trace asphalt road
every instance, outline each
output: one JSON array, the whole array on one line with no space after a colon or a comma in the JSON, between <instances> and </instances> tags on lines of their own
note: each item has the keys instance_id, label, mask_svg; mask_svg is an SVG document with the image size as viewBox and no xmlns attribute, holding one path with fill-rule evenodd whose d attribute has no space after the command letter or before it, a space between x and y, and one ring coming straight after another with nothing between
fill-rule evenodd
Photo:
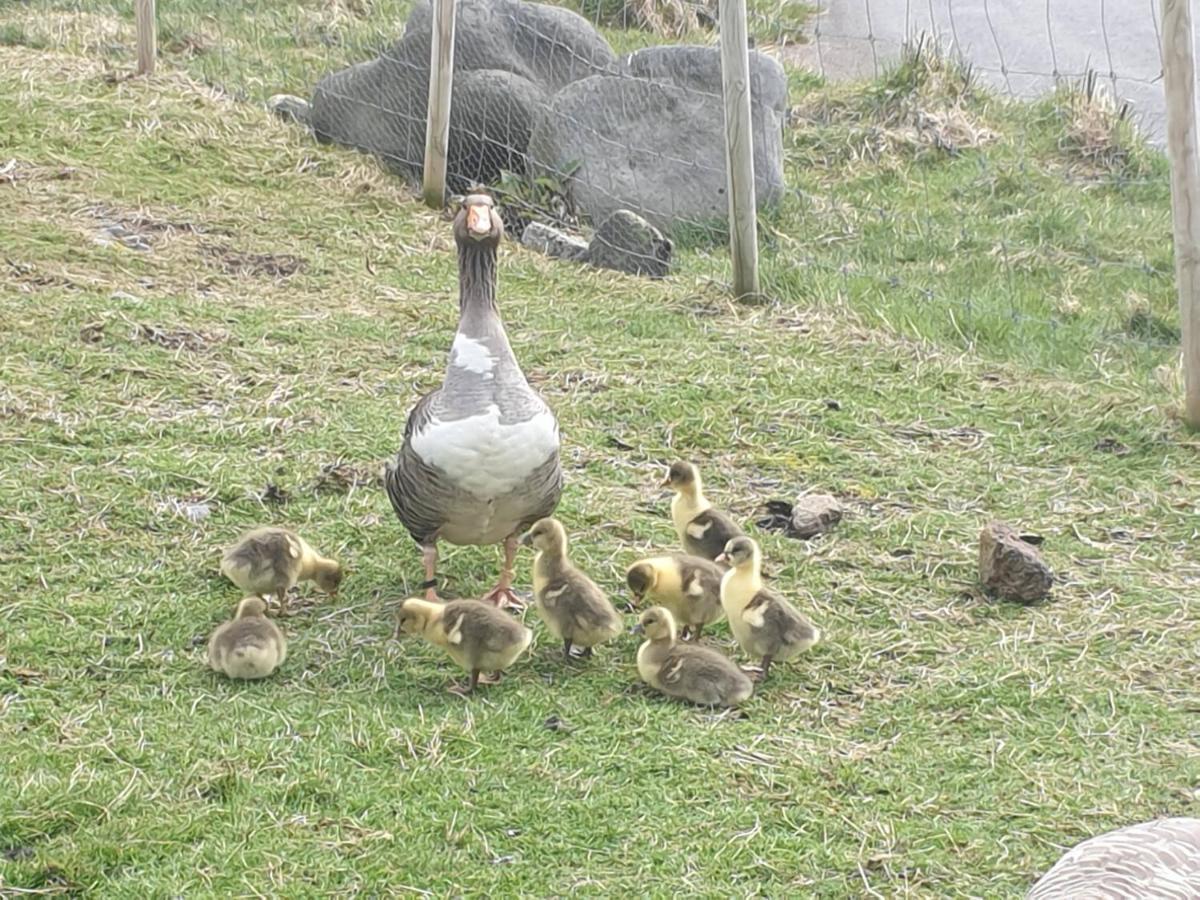
<instances>
[{"instance_id":1,"label":"asphalt road","mask_svg":"<svg viewBox=\"0 0 1200 900\"><path fill-rule=\"evenodd\" d=\"M1139 125L1157 143L1161 143L1165 127L1161 76L1160 26L1157 0L819 0L822 10L810 28L813 42L789 49L792 58L836 80L871 76L896 57L906 36L932 31L956 46L995 87L1021 97L1037 96L1053 86L1055 73L1075 79L1091 67L1119 99L1131 101Z\"/></svg>"}]
</instances>

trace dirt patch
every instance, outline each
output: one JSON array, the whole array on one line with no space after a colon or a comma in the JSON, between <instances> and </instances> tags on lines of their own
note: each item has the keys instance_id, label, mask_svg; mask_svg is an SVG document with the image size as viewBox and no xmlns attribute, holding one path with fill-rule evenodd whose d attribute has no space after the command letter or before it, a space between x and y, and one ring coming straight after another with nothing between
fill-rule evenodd
<instances>
[{"instance_id":1,"label":"dirt patch","mask_svg":"<svg viewBox=\"0 0 1200 900\"><path fill-rule=\"evenodd\" d=\"M74 167L62 166L47 167L22 162L14 158L0 165L0 185L7 184L14 184L19 181L36 181L67 180L77 177L77 171Z\"/></svg>"},{"instance_id":2,"label":"dirt patch","mask_svg":"<svg viewBox=\"0 0 1200 900\"><path fill-rule=\"evenodd\" d=\"M50 287L75 287L74 283L63 277L41 273L35 266L8 259L4 259L4 265L9 277L27 291Z\"/></svg>"},{"instance_id":3,"label":"dirt patch","mask_svg":"<svg viewBox=\"0 0 1200 900\"><path fill-rule=\"evenodd\" d=\"M168 328L142 323L136 323L133 328L132 340L139 342L152 343L167 349L176 350L182 349L197 352L206 351L227 339L227 335L216 332L202 332L184 328ZM81 330L81 338L83 338L83 330L94 330L96 325L90 325ZM103 324L99 327L102 335ZM93 342L100 338L92 338Z\"/></svg>"},{"instance_id":4,"label":"dirt patch","mask_svg":"<svg viewBox=\"0 0 1200 900\"><path fill-rule=\"evenodd\" d=\"M178 233L197 234L206 234L209 230L189 221L162 218L141 210L121 210L101 205L95 205L85 209L83 213L100 222L100 226L93 235L93 241L102 245L118 243L135 250L150 251L161 238L168 238Z\"/></svg>"},{"instance_id":5,"label":"dirt patch","mask_svg":"<svg viewBox=\"0 0 1200 900\"><path fill-rule=\"evenodd\" d=\"M349 463L337 462L323 465L313 485L314 489L319 492L330 492L345 493L361 487L382 487L383 481L382 472L384 463L378 463L373 466L356 466Z\"/></svg>"},{"instance_id":6,"label":"dirt patch","mask_svg":"<svg viewBox=\"0 0 1200 900\"><path fill-rule=\"evenodd\" d=\"M307 262L300 257L284 254L259 254L240 251L232 248L212 245L204 248L204 253L227 273L239 275L264 276L276 278L284 278L303 270Z\"/></svg>"}]
</instances>

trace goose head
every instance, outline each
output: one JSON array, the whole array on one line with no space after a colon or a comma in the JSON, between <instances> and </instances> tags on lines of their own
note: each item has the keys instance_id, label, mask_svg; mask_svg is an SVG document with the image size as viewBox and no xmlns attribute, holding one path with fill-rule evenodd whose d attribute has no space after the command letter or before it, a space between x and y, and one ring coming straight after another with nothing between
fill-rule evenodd
<instances>
[{"instance_id":1,"label":"goose head","mask_svg":"<svg viewBox=\"0 0 1200 900\"><path fill-rule=\"evenodd\" d=\"M491 197L483 193L472 193L464 197L461 207L455 218L454 231L456 242L461 246L475 244L498 245L504 233L504 224Z\"/></svg>"},{"instance_id":2,"label":"goose head","mask_svg":"<svg viewBox=\"0 0 1200 900\"><path fill-rule=\"evenodd\" d=\"M715 561L718 565L727 564L738 570L750 567L757 571L761 563L761 552L756 542L750 538L742 536L729 540L725 546L723 553L719 555Z\"/></svg>"}]
</instances>

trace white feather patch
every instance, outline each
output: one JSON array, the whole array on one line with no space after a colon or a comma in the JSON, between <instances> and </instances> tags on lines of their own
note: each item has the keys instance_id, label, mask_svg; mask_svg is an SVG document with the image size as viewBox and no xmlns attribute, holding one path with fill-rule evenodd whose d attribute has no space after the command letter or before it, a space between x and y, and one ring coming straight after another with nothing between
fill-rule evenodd
<instances>
[{"instance_id":1,"label":"white feather patch","mask_svg":"<svg viewBox=\"0 0 1200 900\"><path fill-rule=\"evenodd\" d=\"M686 531L689 536L697 540L702 539L704 535L712 523L708 522L703 524L692 523L688 525Z\"/></svg>"},{"instance_id":2,"label":"white feather patch","mask_svg":"<svg viewBox=\"0 0 1200 900\"><path fill-rule=\"evenodd\" d=\"M704 590L703 586L698 578L694 578L686 587L685 593L690 596L699 596L703 594Z\"/></svg>"},{"instance_id":3,"label":"white feather patch","mask_svg":"<svg viewBox=\"0 0 1200 900\"><path fill-rule=\"evenodd\" d=\"M456 367L487 376L490 381L495 363L495 359L490 350L484 343L468 337L460 333L455 336L451 350L450 364Z\"/></svg>"},{"instance_id":4,"label":"white feather patch","mask_svg":"<svg viewBox=\"0 0 1200 900\"><path fill-rule=\"evenodd\" d=\"M564 586L551 590L546 591L543 596L544 600L555 600L567 591L567 586Z\"/></svg>"},{"instance_id":5,"label":"white feather patch","mask_svg":"<svg viewBox=\"0 0 1200 900\"><path fill-rule=\"evenodd\" d=\"M455 421L444 422L434 417L423 430L413 435L411 446L423 461L442 470L460 487L481 498L493 498L507 494L521 486L530 474L559 450L558 426L551 412L546 408L524 422L501 424L499 407L492 403L487 412Z\"/></svg>"},{"instance_id":6,"label":"white feather patch","mask_svg":"<svg viewBox=\"0 0 1200 900\"><path fill-rule=\"evenodd\" d=\"M457 645L462 642L461 626L462 622L461 617L454 627L453 630L447 633L447 641L451 644Z\"/></svg>"},{"instance_id":7,"label":"white feather patch","mask_svg":"<svg viewBox=\"0 0 1200 900\"><path fill-rule=\"evenodd\" d=\"M748 609L743 612L742 619L749 625L754 628L762 628L765 622L765 615L766 607L763 605L752 609Z\"/></svg>"}]
</instances>

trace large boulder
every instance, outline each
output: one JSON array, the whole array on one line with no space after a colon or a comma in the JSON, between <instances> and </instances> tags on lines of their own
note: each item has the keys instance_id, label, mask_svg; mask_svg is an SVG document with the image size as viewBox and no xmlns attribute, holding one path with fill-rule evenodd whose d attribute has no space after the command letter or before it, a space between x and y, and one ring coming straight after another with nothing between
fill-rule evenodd
<instances>
[{"instance_id":1,"label":"large boulder","mask_svg":"<svg viewBox=\"0 0 1200 900\"><path fill-rule=\"evenodd\" d=\"M493 182L502 168L521 170L536 110L546 105L556 91L579 78L619 70L616 59L607 43L582 16L558 7L511 0L460 0L457 11L448 176L450 189L460 191L476 181ZM328 75L315 86L308 122L319 140L351 146L379 157L390 169L413 179L422 176L429 78L432 12L428 2L421 2L412 11L403 36L377 58Z\"/></svg>"},{"instance_id":2,"label":"large boulder","mask_svg":"<svg viewBox=\"0 0 1200 900\"><path fill-rule=\"evenodd\" d=\"M598 223L622 207L636 212L658 228L671 233L683 225L727 219L726 172L721 95L630 76L597 75L571 83L558 92L535 125L527 150L533 170L562 180L578 210ZM756 196L760 209L778 203L784 191L781 121L773 108L752 101Z\"/></svg>"},{"instance_id":3,"label":"large boulder","mask_svg":"<svg viewBox=\"0 0 1200 900\"><path fill-rule=\"evenodd\" d=\"M721 98L723 89L719 47L697 45L662 45L640 49L623 59L624 68L635 77L674 84L681 87ZM788 107L788 84L786 74L779 61L752 49L749 53L751 95L754 100L773 110L782 119Z\"/></svg>"}]
</instances>

